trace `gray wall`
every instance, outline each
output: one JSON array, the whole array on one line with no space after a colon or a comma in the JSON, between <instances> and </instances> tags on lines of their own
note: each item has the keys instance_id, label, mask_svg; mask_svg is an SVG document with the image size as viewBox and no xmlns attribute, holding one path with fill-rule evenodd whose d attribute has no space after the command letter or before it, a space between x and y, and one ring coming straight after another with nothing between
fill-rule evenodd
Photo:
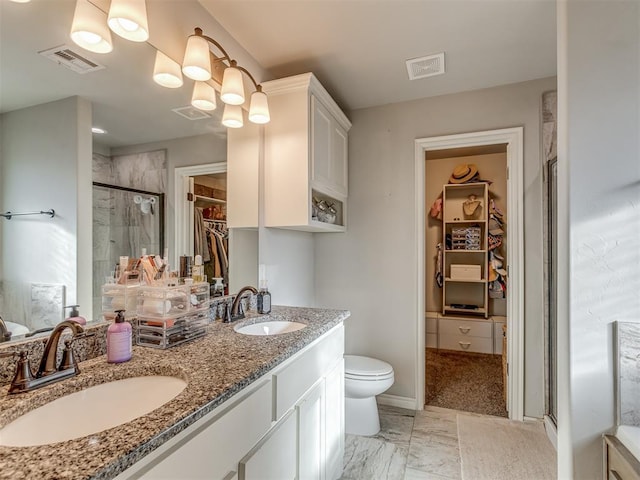
<instances>
[{"instance_id":1,"label":"gray wall","mask_svg":"<svg viewBox=\"0 0 640 480\"><path fill-rule=\"evenodd\" d=\"M540 117L542 92L557 88L554 77L494 88L358 110L351 113L353 126L349 134L349 221L347 234L317 235L315 239L316 305L351 309L352 316L346 323L346 345L348 353L371 355L392 363L396 374L396 381L389 394L415 399L416 351L416 326L415 309L419 294L415 282L416 255L415 242L414 140L418 138L519 126L524 126L525 328L525 416L540 417L544 414L543 354L543 315L542 176Z\"/></svg>"},{"instance_id":2,"label":"gray wall","mask_svg":"<svg viewBox=\"0 0 640 480\"><path fill-rule=\"evenodd\" d=\"M91 207L91 104L78 97L71 97L66 99L2 114L2 134L0 209L21 212L47 210L52 208L57 212L54 219L44 216L16 217L11 220L0 219L4 224L1 244L3 263L2 279L4 284L5 306L4 319L20 323L28 323L31 309L30 283L62 284L66 286L66 304L80 303L85 310L90 312L91 294L92 216Z\"/></svg>"},{"instance_id":3,"label":"gray wall","mask_svg":"<svg viewBox=\"0 0 640 480\"><path fill-rule=\"evenodd\" d=\"M612 335L614 321L637 321L640 316L640 278L638 271L640 259L640 5L637 1L560 1L558 13L559 185L560 194L558 204L560 221L559 262L560 313L559 320L559 478L602 479L601 434L611 431L615 421L614 384L614 342Z\"/></svg>"}]
</instances>

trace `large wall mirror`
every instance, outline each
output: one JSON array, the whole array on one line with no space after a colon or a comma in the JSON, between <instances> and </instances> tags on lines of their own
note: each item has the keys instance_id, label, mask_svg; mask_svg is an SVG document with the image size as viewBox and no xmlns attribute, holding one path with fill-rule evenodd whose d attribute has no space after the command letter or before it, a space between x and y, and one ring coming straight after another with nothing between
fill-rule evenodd
<instances>
[{"instance_id":1,"label":"large wall mirror","mask_svg":"<svg viewBox=\"0 0 640 480\"><path fill-rule=\"evenodd\" d=\"M193 182L198 202L191 207L203 217L205 228L227 237L229 258L205 269L207 274L226 278L232 293L239 284L254 283L257 277L258 233L250 230L228 232L225 225L225 199L226 129L220 124L221 108L206 113L190 107L191 89L186 78L184 88L169 89L158 86L151 78L156 50L148 43L131 43L113 34L114 51L106 55L94 54L74 45L68 37L76 0L33 0L28 4L2 0L0 4L0 141L0 212L25 213L54 210L56 215L26 215L0 219L0 315L13 331L13 338L52 327L67 315L62 306L81 303L80 313L92 322L101 320L100 290L120 256L138 256L143 252L163 255L166 246L173 269L180 254L194 255L193 242L176 251L176 238L192 238L188 232L176 232L176 212L186 211L174 195L175 170L194 166ZM102 128L106 133L91 133L91 127Z\"/></svg>"}]
</instances>

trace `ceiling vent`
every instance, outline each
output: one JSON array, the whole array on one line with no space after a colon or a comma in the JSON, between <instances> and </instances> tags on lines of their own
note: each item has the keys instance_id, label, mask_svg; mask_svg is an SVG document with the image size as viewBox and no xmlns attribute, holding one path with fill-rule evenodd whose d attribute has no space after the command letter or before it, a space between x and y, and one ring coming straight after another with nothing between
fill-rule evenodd
<instances>
[{"instance_id":1,"label":"ceiling vent","mask_svg":"<svg viewBox=\"0 0 640 480\"><path fill-rule=\"evenodd\" d=\"M445 69L444 52L438 54L407 60L406 63L408 74L410 80L415 80L442 74L445 73Z\"/></svg>"},{"instance_id":2,"label":"ceiling vent","mask_svg":"<svg viewBox=\"0 0 640 480\"><path fill-rule=\"evenodd\" d=\"M41 55L77 73L82 74L104 69L105 67L92 61L80 54L74 51L68 45L62 45L50 49L38 52Z\"/></svg>"},{"instance_id":3,"label":"ceiling vent","mask_svg":"<svg viewBox=\"0 0 640 480\"><path fill-rule=\"evenodd\" d=\"M193 121L211 118L211 116L207 113L192 106L187 106L183 107L172 109L172 111L183 117Z\"/></svg>"}]
</instances>

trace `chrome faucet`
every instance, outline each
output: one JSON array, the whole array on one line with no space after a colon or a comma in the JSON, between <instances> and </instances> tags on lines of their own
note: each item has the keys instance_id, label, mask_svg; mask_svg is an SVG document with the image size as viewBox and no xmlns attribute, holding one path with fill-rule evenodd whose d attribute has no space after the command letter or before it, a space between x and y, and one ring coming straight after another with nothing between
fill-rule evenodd
<instances>
[{"instance_id":1,"label":"chrome faucet","mask_svg":"<svg viewBox=\"0 0 640 480\"><path fill-rule=\"evenodd\" d=\"M258 293L257 289L251 286L245 286L238 292L232 304L230 314L230 320L232 321L244 318L245 316L241 301L242 296L246 293L249 292L253 293L254 295Z\"/></svg>"},{"instance_id":2,"label":"chrome faucet","mask_svg":"<svg viewBox=\"0 0 640 480\"><path fill-rule=\"evenodd\" d=\"M1 316L0 317L0 343L8 341L11 339L12 333L8 328Z\"/></svg>"},{"instance_id":3,"label":"chrome faucet","mask_svg":"<svg viewBox=\"0 0 640 480\"><path fill-rule=\"evenodd\" d=\"M27 352L25 351L20 352L15 375L9 389L8 394L26 392L78 374L80 371L73 355L72 343L79 338L94 335L84 333L82 326L75 322L66 320L56 326L47 340L37 373L32 374ZM65 340L65 344L60 365L57 364L57 351L61 335L67 328L71 329L73 334L72 338Z\"/></svg>"}]
</instances>

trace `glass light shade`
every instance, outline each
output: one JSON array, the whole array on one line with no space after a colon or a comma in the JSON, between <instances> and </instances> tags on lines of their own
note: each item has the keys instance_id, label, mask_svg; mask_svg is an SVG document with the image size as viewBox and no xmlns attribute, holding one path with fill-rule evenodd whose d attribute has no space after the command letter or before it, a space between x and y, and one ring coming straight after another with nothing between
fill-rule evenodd
<instances>
[{"instance_id":1,"label":"glass light shade","mask_svg":"<svg viewBox=\"0 0 640 480\"><path fill-rule=\"evenodd\" d=\"M268 105L267 95L261 91L256 91L252 93L251 97L249 113L249 119L252 123L261 124L267 124L270 120L270 115Z\"/></svg>"},{"instance_id":2,"label":"glass light shade","mask_svg":"<svg viewBox=\"0 0 640 480\"><path fill-rule=\"evenodd\" d=\"M108 16L108 23L109 27L113 32L126 39L137 42L143 42L149 39L149 34L145 0L111 0L111 3Z\"/></svg>"},{"instance_id":3,"label":"glass light shade","mask_svg":"<svg viewBox=\"0 0 640 480\"><path fill-rule=\"evenodd\" d=\"M191 104L196 108L207 111L211 111L216 109L216 97L214 88L205 82L201 82L195 81Z\"/></svg>"},{"instance_id":4,"label":"glass light shade","mask_svg":"<svg viewBox=\"0 0 640 480\"><path fill-rule=\"evenodd\" d=\"M241 106L228 104L225 107L223 114L222 123L225 126L231 128L239 128L243 127L243 115Z\"/></svg>"},{"instance_id":5,"label":"glass light shade","mask_svg":"<svg viewBox=\"0 0 640 480\"><path fill-rule=\"evenodd\" d=\"M160 51L156 51L156 57L154 67L153 78L155 82L162 86L169 88L180 88L183 84L183 79L180 65Z\"/></svg>"},{"instance_id":6,"label":"glass light shade","mask_svg":"<svg viewBox=\"0 0 640 480\"><path fill-rule=\"evenodd\" d=\"M182 66L182 72L188 77L197 81L206 81L211 79L211 69L209 45L207 40L201 36L195 35L191 35L188 39Z\"/></svg>"},{"instance_id":7,"label":"glass light shade","mask_svg":"<svg viewBox=\"0 0 640 480\"><path fill-rule=\"evenodd\" d=\"M241 105L245 102L244 93L244 86L242 76L242 72L238 69L231 66L224 69L223 79L220 97L223 102L230 105Z\"/></svg>"},{"instance_id":8,"label":"glass light shade","mask_svg":"<svg viewBox=\"0 0 640 480\"><path fill-rule=\"evenodd\" d=\"M77 0L70 34L71 38L78 46L95 53L109 53L113 49L110 31L106 24L103 12L86 0Z\"/></svg>"}]
</instances>

